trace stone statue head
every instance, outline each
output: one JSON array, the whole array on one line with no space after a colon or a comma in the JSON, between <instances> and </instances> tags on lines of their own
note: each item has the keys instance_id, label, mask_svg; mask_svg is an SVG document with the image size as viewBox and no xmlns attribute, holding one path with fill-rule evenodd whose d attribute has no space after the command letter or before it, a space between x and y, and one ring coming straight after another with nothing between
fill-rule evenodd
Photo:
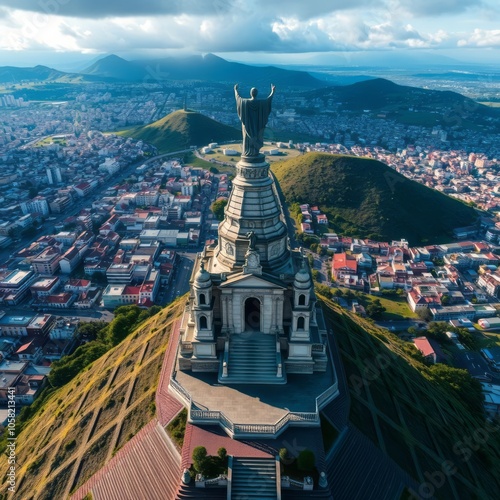
<instances>
[{"instance_id":1,"label":"stone statue head","mask_svg":"<svg viewBox=\"0 0 500 500\"><path fill-rule=\"evenodd\" d=\"M251 87L250 94L252 98L256 98L258 94L258 92L257 88L253 87L252 89Z\"/></svg>"}]
</instances>

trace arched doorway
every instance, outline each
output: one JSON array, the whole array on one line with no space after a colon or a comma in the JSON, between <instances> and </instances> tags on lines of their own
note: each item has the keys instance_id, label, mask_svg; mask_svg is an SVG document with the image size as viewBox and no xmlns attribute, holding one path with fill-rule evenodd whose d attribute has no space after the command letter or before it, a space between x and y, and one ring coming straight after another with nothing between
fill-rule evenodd
<instances>
[{"instance_id":1,"label":"arched doorway","mask_svg":"<svg viewBox=\"0 0 500 500\"><path fill-rule=\"evenodd\" d=\"M260 331L261 329L260 325L261 311L261 305L259 300L255 297L251 297L246 299L244 309L245 331Z\"/></svg>"}]
</instances>

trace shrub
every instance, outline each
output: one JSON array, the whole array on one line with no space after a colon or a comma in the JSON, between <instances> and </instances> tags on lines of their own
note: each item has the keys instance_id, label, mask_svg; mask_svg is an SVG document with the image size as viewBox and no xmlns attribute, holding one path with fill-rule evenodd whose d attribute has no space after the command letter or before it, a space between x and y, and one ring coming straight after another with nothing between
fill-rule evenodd
<instances>
[{"instance_id":1,"label":"shrub","mask_svg":"<svg viewBox=\"0 0 500 500\"><path fill-rule=\"evenodd\" d=\"M314 454L311 450L305 449L300 452L297 459L297 465L300 471L313 471L315 464L315 458Z\"/></svg>"},{"instance_id":2,"label":"shrub","mask_svg":"<svg viewBox=\"0 0 500 500\"><path fill-rule=\"evenodd\" d=\"M193 467L197 472L202 473L205 469L207 458L207 451L205 447L201 446L198 446L194 448L192 455Z\"/></svg>"}]
</instances>

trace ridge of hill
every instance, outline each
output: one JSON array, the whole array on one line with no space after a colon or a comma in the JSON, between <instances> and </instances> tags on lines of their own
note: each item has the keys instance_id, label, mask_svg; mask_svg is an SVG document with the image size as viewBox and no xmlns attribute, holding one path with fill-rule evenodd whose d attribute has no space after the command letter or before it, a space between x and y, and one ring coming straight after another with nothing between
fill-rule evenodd
<instances>
[{"instance_id":1,"label":"ridge of hill","mask_svg":"<svg viewBox=\"0 0 500 500\"><path fill-rule=\"evenodd\" d=\"M144 79L147 75L146 71L140 66L134 63L112 54L96 61L90 66L80 72L81 74L123 81L139 81Z\"/></svg>"},{"instance_id":2,"label":"ridge of hill","mask_svg":"<svg viewBox=\"0 0 500 500\"><path fill-rule=\"evenodd\" d=\"M483 126L492 127L491 119L500 120L500 110L492 108L477 102L456 92L444 90L436 90L400 85L383 78L375 78L343 86L333 86L309 91L303 94L309 98L318 98L335 102L341 110L374 112L384 114L386 118L395 120L408 125L455 127L460 129L471 128L475 130ZM493 124L500 129L498 123Z\"/></svg>"},{"instance_id":3,"label":"ridge of hill","mask_svg":"<svg viewBox=\"0 0 500 500\"><path fill-rule=\"evenodd\" d=\"M377 327L373 323L345 310L330 300L320 295L326 322L334 334L344 368L350 395L350 423L359 429L411 476L418 482L418 492L403 492L402 498L496 498L500 487L500 436L498 432L498 422L488 422L484 417L480 384L465 371L442 364L426 365L413 344L402 340L387 330Z\"/></svg>"},{"instance_id":4,"label":"ridge of hill","mask_svg":"<svg viewBox=\"0 0 500 500\"><path fill-rule=\"evenodd\" d=\"M323 212L327 214L330 227L343 235L368 238L383 241L399 240L404 237L412 245L441 241L452 236L452 229L474 224L477 219L477 215L474 209L459 201L407 178L380 162L372 159L350 156L321 153L308 153L302 156L276 163L272 167L287 202L291 203L318 205Z\"/></svg>"},{"instance_id":5,"label":"ridge of hill","mask_svg":"<svg viewBox=\"0 0 500 500\"><path fill-rule=\"evenodd\" d=\"M186 149L194 145L201 146L214 142L223 142L235 140L241 137L241 132L236 129L223 124L197 112L192 111L178 110L167 115L159 120L147 125L121 131L120 134L153 144L160 153L164 153Z\"/></svg>"},{"instance_id":6,"label":"ridge of hill","mask_svg":"<svg viewBox=\"0 0 500 500\"><path fill-rule=\"evenodd\" d=\"M63 498L83 484L106 463L110 460L115 453L156 415L155 396L165 352L174 323L181 316L184 306L183 300L179 299L141 324L119 344L112 348L81 371L69 382L33 404L28 418L17 438L16 498L47 500ZM4 472L8 470L7 455L3 453L0 457L0 466ZM6 494L7 486L4 478L0 492Z\"/></svg>"},{"instance_id":7,"label":"ridge of hill","mask_svg":"<svg viewBox=\"0 0 500 500\"><path fill-rule=\"evenodd\" d=\"M174 80L205 81L221 83L226 82L233 84L239 82L250 82L254 85L264 85L268 87L271 82L281 87L312 88L322 87L326 84L305 71L279 68L274 66L255 66L229 61L210 53L205 55L194 55L181 58L171 57L156 59L143 59L128 61L115 55L109 55L95 62L81 73L124 81L138 81L143 80L150 83L155 81Z\"/></svg>"}]
</instances>

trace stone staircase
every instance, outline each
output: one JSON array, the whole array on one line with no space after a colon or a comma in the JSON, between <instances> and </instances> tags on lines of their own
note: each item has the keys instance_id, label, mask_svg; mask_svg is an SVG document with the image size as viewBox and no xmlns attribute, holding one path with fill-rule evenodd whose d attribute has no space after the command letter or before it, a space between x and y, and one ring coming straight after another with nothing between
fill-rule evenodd
<instances>
[{"instance_id":1,"label":"stone staircase","mask_svg":"<svg viewBox=\"0 0 500 500\"><path fill-rule=\"evenodd\" d=\"M223 377L223 371L222 362L219 374L219 382L226 384L286 384L286 376L283 365L281 376L277 376L278 372L278 361L281 362L281 355L277 353L276 340L276 335L265 334L258 332L250 332L238 335L232 335L230 340L228 352L223 359L227 359L227 376Z\"/></svg>"},{"instance_id":2,"label":"stone staircase","mask_svg":"<svg viewBox=\"0 0 500 500\"><path fill-rule=\"evenodd\" d=\"M232 464L231 497L232 500L246 500L255 499L264 500L277 499L276 472L276 460L273 458L239 458L234 457Z\"/></svg>"}]
</instances>

